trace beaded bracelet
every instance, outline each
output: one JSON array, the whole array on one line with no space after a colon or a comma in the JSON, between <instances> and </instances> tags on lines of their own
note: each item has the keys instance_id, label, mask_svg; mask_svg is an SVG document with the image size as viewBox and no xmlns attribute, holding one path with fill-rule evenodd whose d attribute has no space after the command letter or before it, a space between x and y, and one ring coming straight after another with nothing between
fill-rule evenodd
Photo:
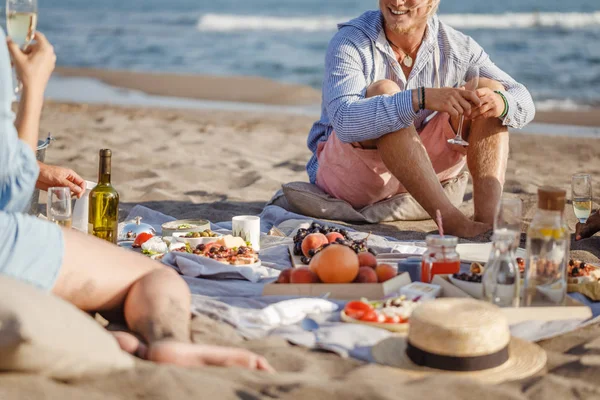
<instances>
[{"instance_id":1,"label":"beaded bracelet","mask_svg":"<svg viewBox=\"0 0 600 400\"><path fill-rule=\"evenodd\" d=\"M425 87L423 86L421 87L422 99L421 110L424 110L425 108Z\"/></svg>"},{"instance_id":2,"label":"beaded bracelet","mask_svg":"<svg viewBox=\"0 0 600 400\"><path fill-rule=\"evenodd\" d=\"M503 118L507 115L508 111L508 102L506 98L502 92L500 91L494 91L494 93L497 93L502 99L504 103L504 109L502 113L499 118Z\"/></svg>"}]
</instances>

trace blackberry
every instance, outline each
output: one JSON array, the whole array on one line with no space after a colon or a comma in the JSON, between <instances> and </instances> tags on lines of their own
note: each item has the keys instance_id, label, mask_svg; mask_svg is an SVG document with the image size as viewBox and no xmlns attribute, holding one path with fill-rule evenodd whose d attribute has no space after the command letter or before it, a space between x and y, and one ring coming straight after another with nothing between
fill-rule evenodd
<instances>
[{"instance_id":1,"label":"blackberry","mask_svg":"<svg viewBox=\"0 0 600 400\"><path fill-rule=\"evenodd\" d=\"M311 259L307 257L303 256L301 258L301 262L304 264L308 265L309 264Z\"/></svg>"}]
</instances>

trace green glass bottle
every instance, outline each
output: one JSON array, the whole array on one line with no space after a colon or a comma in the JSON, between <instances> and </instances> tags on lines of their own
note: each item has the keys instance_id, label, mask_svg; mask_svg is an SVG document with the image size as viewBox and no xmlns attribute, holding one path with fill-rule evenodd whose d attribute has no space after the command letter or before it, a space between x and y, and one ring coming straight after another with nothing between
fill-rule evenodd
<instances>
[{"instance_id":1,"label":"green glass bottle","mask_svg":"<svg viewBox=\"0 0 600 400\"><path fill-rule=\"evenodd\" d=\"M111 164L112 152L108 149L101 149L99 155L99 168L98 183L90 193L89 198L89 207L88 232L97 237L115 244L117 243L118 229L119 194L111 184Z\"/></svg>"}]
</instances>

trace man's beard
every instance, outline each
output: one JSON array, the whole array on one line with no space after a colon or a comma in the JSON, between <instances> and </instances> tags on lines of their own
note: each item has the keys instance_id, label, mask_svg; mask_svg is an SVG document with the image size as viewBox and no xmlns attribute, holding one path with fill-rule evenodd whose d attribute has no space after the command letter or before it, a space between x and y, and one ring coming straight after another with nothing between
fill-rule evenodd
<instances>
[{"instance_id":1,"label":"man's beard","mask_svg":"<svg viewBox=\"0 0 600 400\"><path fill-rule=\"evenodd\" d=\"M412 23L408 26L404 26L399 24L397 25L386 23L387 28L391 31L398 34L409 34L413 32L417 29L417 25L416 23Z\"/></svg>"}]
</instances>

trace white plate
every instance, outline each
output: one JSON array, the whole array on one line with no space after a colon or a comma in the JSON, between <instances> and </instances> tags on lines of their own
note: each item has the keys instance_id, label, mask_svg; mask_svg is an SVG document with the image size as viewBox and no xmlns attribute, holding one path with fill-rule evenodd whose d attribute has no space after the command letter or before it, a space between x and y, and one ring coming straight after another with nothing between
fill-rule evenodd
<instances>
[{"instance_id":1,"label":"white plate","mask_svg":"<svg viewBox=\"0 0 600 400\"><path fill-rule=\"evenodd\" d=\"M206 244L217 241L222 235L218 233L216 237L208 237L188 238L184 237L189 233L173 233L173 238L177 241L183 243L188 243L192 248L196 248L200 244Z\"/></svg>"},{"instance_id":2,"label":"white plate","mask_svg":"<svg viewBox=\"0 0 600 400\"><path fill-rule=\"evenodd\" d=\"M457 245L457 251L460 256L461 262L478 262L483 264L488 262L489 260L492 249L492 242L488 243L465 243ZM526 258L526 250L519 247L516 251L516 257Z\"/></svg>"}]
</instances>

